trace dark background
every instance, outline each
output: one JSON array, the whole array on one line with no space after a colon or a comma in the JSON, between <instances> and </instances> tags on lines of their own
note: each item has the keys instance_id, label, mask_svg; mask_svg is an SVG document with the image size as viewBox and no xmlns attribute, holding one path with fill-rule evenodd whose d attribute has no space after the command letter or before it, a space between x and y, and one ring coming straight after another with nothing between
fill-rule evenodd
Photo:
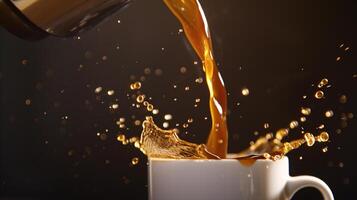
<instances>
[{"instance_id":1,"label":"dark background","mask_svg":"<svg viewBox=\"0 0 357 200\"><path fill-rule=\"evenodd\" d=\"M0 33L1 128L0 155L0 199L53 199L90 198L113 199L147 199L147 172L146 157L131 146L124 146L115 140L118 133L124 133L128 136L140 136L140 127L133 125L135 119L142 120L149 113L131 107L132 101L127 96L129 83L144 77L142 92L153 98L154 105L160 109L160 114L154 118L161 125L165 113L172 113L171 129L178 123L182 124L190 117L194 117L194 122L181 137L190 141L204 143L211 123L203 117L209 117L207 100L208 96L206 85L195 83L195 79L203 74L200 66L192 64L197 59L185 41L183 34L178 33L180 25L160 0L134 2L128 9L111 17L96 28L77 37L64 39L51 37L37 42L29 42L18 39L1 28ZM356 182L356 118L341 122L341 114L356 113L356 90L357 58L354 52L357 45L357 5L351 1L276 1L201 0L211 27L217 60L229 93L229 108L230 152L237 152L247 147L251 141L257 138L253 133L257 131L262 134L284 127L293 119L299 119L301 106L312 107L312 114L304 125L305 129L315 134L317 125L324 123L331 137L329 144L318 144L310 148L304 147L289 154L292 175L309 174L323 179L332 189L337 199L354 199ZM324 89L326 98L319 100L313 98L317 83L327 76L332 87ZM304 189L296 195L294 199L322 199L316 189ZM115 123L121 117L125 117L128 130L121 130ZM335 116L329 120L322 114L329 109L334 110ZM243 87L250 88L250 95L245 97L240 93ZM119 109L112 111L107 107L118 100ZM338 103L341 95L347 95L347 104ZM130 164L133 157L139 157L140 163L134 166ZM193 107L195 98L202 98L199 108ZM289 139L302 137L297 131L290 134ZM103 87L103 93L95 94L94 89L99 86ZM112 97L105 94L108 89L116 90ZM151 75L144 75L144 68L151 68ZM262 126L265 122L271 125L266 131ZM183 65L187 68L186 74L179 71ZM321 151L325 146L329 146L326 154ZM24 104L27 99L32 100L30 105ZM190 85L189 92L183 89ZM341 61L335 61L340 55ZM304 101L302 95L308 95ZM343 131L339 135L337 128ZM98 132L104 135L98 138Z\"/></svg>"}]
</instances>

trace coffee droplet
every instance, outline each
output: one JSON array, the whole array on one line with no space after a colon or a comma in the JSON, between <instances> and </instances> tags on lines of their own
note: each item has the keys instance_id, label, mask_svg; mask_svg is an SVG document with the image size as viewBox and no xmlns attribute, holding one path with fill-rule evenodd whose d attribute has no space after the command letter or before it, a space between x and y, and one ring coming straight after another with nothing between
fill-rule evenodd
<instances>
[{"instance_id":1,"label":"coffee droplet","mask_svg":"<svg viewBox=\"0 0 357 200\"><path fill-rule=\"evenodd\" d=\"M303 107L301 108L301 112L303 115L307 115L306 116L311 114L311 109L310 108Z\"/></svg>"},{"instance_id":2,"label":"coffee droplet","mask_svg":"<svg viewBox=\"0 0 357 200\"><path fill-rule=\"evenodd\" d=\"M275 138L281 141L284 137L288 135L289 131L288 129L281 129L277 131Z\"/></svg>"},{"instance_id":3,"label":"coffee droplet","mask_svg":"<svg viewBox=\"0 0 357 200\"><path fill-rule=\"evenodd\" d=\"M189 123L193 123L193 118L190 118L186 121Z\"/></svg>"},{"instance_id":4,"label":"coffee droplet","mask_svg":"<svg viewBox=\"0 0 357 200\"><path fill-rule=\"evenodd\" d=\"M131 161L132 165L137 165L139 162L139 158L135 157L134 158L133 157Z\"/></svg>"},{"instance_id":5,"label":"coffee droplet","mask_svg":"<svg viewBox=\"0 0 357 200\"><path fill-rule=\"evenodd\" d=\"M300 121L303 122L307 121L306 120L306 117L300 117Z\"/></svg>"},{"instance_id":6,"label":"coffee droplet","mask_svg":"<svg viewBox=\"0 0 357 200\"><path fill-rule=\"evenodd\" d=\"M242 91L242 95L244 96L248 96L250 92L248 88L243 88Z\"/></svg>"},{"instance_id":7,"label":"coffee droplet","mask_svg":"<svg viewBox=\"0 0 357 200\"><path fill-rule=\"evenodd\" d=\"M117 136L117 140L121 142L125 141L126 139L125 135L121 134Z\"/></svg>"},{"instance_id":8,"label":"coffee droplet","mask_svg":"<svg viewBox=\"0 0 357 200\"><path fill-rule=\"evenodd\" d=\"M95 93L97 93L97 94L101 92L102 91L102 87L98 87L95 89Z\"/></svg>"},{"instance_id":9,"label":"coffee droplet","mask_svg":"<svg viewBox=\"0 0 357 200\"><path fill-rule=\"evenodd\" d=\"M136 100L139 104L140 103L144 102L145 98L145 95L140 95L138 96L137 96Z\"/></svg>"},{"instance_id":10,"label":"coffee droplet","mask_svg":"<svg viewBox=\"0 0 357 200\"><path fill-rule=\"evenodd\" d=\"M325 117L329 118L333 117L334 114L332 110L329 110L325 112Z\"/></svg>"},{"instance_id":11,"label":"coffee droplet","mask_svg":"<svg viewBox=\"0 0 357 200\"><path fill-rule=\"evenodd\" d=\"M171 120L172 119L172 115L170 114L165 114L164 117L165 120Z\"/></svg>"},{"instance_id":12,"label":"coffee droplet","mask_svg":"<svg viewBox=\"0 0 357 200\"><path fill-rule=\"evenodd\" d=\"M137 90L141 88L141 83L139 82L134 82L136 83L132 83L130 86L130 89L133 90Z\"/></svg>"},{"instance_id":13,"label":"coffee droplet","mask_svg":"<svg viewBox=\"0 0 357 200\"><path fill-rule=\"evenodd\" d=\"M108 90L107 93L110 97L111 96L116 92L113 90Z\"/></svg>"},{"instance_id":14,"label":"coffee droplet","mask_svg":"<svg viewBox=\"0 0 357 200\"><path fill-rule=\"evenodd\" d=\"M147 106L147 110L150 112L153 111L154 108L152 104L148 104Z\"/></svg>"},{"instance_id":15,"label":"coffee droplet","mask_svg":"<svg viewBox=\"0 0 357 200\"><path fill-rule=\"evenodd\" d=\"M324 132L320 133L321 134L317 137L317 141L320 142L327 142L329 139L329 134L327 132Z\"/></svg>"},{"instance_id":16,"label":"coffee droplet","mask_svg":"<svg viewBox=\"0 0 357 200\"><path fill-rule=\"evenodd\" d=\"M313 146L315 142L315 137L310 133L305 133L304 137L306 142L308 146Z\"/></svg>"},{"instance_id":17,"label":"coffee droplet","mask_svg":"<svg viewBox=\"0 0 357 200\"><path fill-rule=\"evenodd\" d=\"M346 95L342 95L341 97L340 95L339 101L340 103L345 104L347 101L347 96Z\"/></svg>"},{"instance_id":18,"label":"coffee droplet","mask_svg":"<svg viewBox=\"0 0 357 200\"><path fill-rule=\"evenodd\" d=\"M322 99L324 96L324 92L320 90L315 93L315 98L320 99Z\"/></svg>"},{"instance_id":19,"label":"coffee droplet","mask_svg":"<svg viewBox=\"0 0 357 200\"><path fill-rule=\"evenodd\" d=\"M291 121L289 125L290 128L293 129L297 127L298 127L299 124L298 121Z\"/></svg>"},{"instance_id":20,"label":"coffee droplet","mask_svg":"<svg viewBox=\"0 0 357 200\"><path fill-rule=\"evenodd\" d=\"M329 79L325 78L323 79L322 79L318 85L318 88L322 88L324 86L328 84L328 80Z\"/></svg>"},{"instance_id":21,"label":"coffee droplet","mask_svg":"<svg viewBox=\"0 0 357 200\"><path fill-rule=\"evenodd\" d=\"M268 124L270 123L264 123L264 128L267 129L268 129L270 125Z\"/></svg>"}]
</instances>

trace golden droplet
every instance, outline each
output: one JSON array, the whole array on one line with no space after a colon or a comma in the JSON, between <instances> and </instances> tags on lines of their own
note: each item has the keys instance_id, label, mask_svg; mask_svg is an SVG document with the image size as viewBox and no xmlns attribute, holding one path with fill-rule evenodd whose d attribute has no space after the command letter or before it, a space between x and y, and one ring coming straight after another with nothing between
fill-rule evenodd
<instances>
[{"instance_id":1,"label":"golden droplet","mask_svg":"<svg viewBox=\"0 0 357 200\"><path fill-rule=\"evenodd\" d=\"M136 83L132 83L130 86L130 89L133 90L137 90L141 88L141 83L139 82L134 82Z\"/></svg>"},{"instance_id":2,"label":"golden droplet","mask_svg":"<svg viewBox=\"0 0 357 200\"><path fill-rule=\"evenodd\" d=\"M169 123L168 122L164 122L163 124L163 128L168 128L169 127Z\"/></svg>"},{"instance_id":3,"label":"golden droplet","mask_svg":"<svg viewBox=\"0 0 357 200\"><path fill-rule=\"evenodd\" d=\"M139 104L140 103L144 102L145 98L145 95L140 95L138 96L137 96L136 100Z\"/></svg>"},{"instance_id":4,"label":"golden droplet","mask_svg":"<svg viewBox=\"0 0 357 200\"><path fill-rule=\"evenodd\" d=\"M306 116L311 114L311 109L306 107L302 107L301 109L301 113L304 115L306 115Z\"/></svg>"},{"instance_id":5,"label":"golden droplet","mask_svg":"<svg viewBox=\"0 0 357 200\"><path fill-rule=\"evenodd\" d=\"M318 88L322 88L324 86L328 84L328 80L329 79L325 78L323 79L322 79L318 85Z\"/></svg>"},{"instance_id":6,"label":"golden droplet","mask_svg":"<svg viewBox=\"0 0 357 200\"><path fill-rule=\"evenodd\" d=\"M152 104L148 104L147 106L147 110L150 112L153 111L154 108Z\"/></svg>"},{"instance_id":7,"label":"golden droplet","mask_svg":"<svg viewBox=\"0 0 357 200\"><path fill-rule=\"evenodd\" d=\"M25 101L25 105L29 106L30 104L31 106L31 100L30 99L26 99Z\"/></svg>"},{"instance_id":8,"label":"golden droplet","mask_svg":"<svg viewBox=\"0 0 357 200\"><path fill-rule=\"evenodd\" d=\"M119 105L118 104L114 104L110 107L112 107L112 109L118 109Z\"/></svg>"},{"instance_id":9,"label":"golden droplet","mask_svg":"<svg viewBox=\"0 0 357 200\"><path fill-rule=\"evenodd\" d=\"M137 165L139 162L139 158L138 157L134 157L134 159L133 157L131 161L132 165Z\"/></svg>"},{"instance_id":10,"label":"golden droplet","mask_svg":"<svg viewBox=\"0 0 357 200\"><path fill-rule=\"evenodd\" d=\"M190 118L186 121L189 123L193 123L193 118Z\"/></svg>"},{"instance_id":11,"label":"golden droplet","mask_svg":"<svg viewBox=\"0 0 357 200\"><path fill-rule=\"evenodd\" d=\"M328 151L328 147L325 147L321 150L325 153Z\"/></svg>"},{"instance_id":12,"label":"golden droplet","mask_svg":"<svg viewBox=\"0 0 357 200\"><path fill-rule=\"evenodd\" d=\"M248 96L250 92L248 88L243 88L242 91L241 91L243 96Z\"/></svg>"},{"instance_id":13,"label":"golden droplet","mask_svg":"<svg viewBox=\"0 0 357 200\"><path fill-rule=\"evenodd\" d=\"M126 139L125 135L121 134L117 136L117 140L121 142L125 141Z\"/></svg>"},{"instance_id":14,"label":"golden droplet","mask_svg":"<svg viewBox=\"0 0 357 200\"><path fill-rule=\"evenodd\" d=\"M334 113L332 110L329 110L325 112L325 117L329 118L333 117Z\"/></svg>"},{"instance_id":15,"label":"golden droplet","mask_svg":"<svg viewBox=\"0 0 357 200\"><path fill-rule=\"evenodd\" d=\"M320 133L321 134L317 137L317 141L320 142L327 142L329 139L329 134L327 132L324 132Z\"/></svg>"},{"instance_id":16,"label":"golden droplet","mask_svg":"<svg viewBox=\"0 0 357 200\"><path fill-rule=\"evenodd\" d=\"M265 129L268 129L270 125L268 124L270 123L265 123L264 126Z\"/></svg>"},{"instance_id":17,"label":"golden droplet","mask_svg":"<svg viewBox=\"0 0 357 200\"><path fill-rule=\"evenodd\" d=\"M172 115L170 114L166 114L165 116L164 114L164 119L167 120L171 120L172 119Z\"/></svg>"},{"instance_id":18,"label":"golden droplet","mask_svg":"<svg viewBox=\"0 0 357 200\"><path fill-rule=\"evenodd\" d=\"M141 121L139 120L135 120L134 123L136 126L140 126L141 125Z\"/></svg>"},{"instance_id":19,"label":"golden droplet","mask_svg":"<svg viewBox=\"0 0 357 200\"><path fill-rule=\"evenodd\" d=\"M291 121L289 125L290 128L293 129L297 127L298 127L299 124L298 121Z\"/></svg>"},{"instance_id":20,"label":"golden droplet","mask_svg":"<svg viewBox=\"0 0 357 200\"><path fill-rule=\"evenodd\" d=\"M324 92L320 90L318 90L315 94L315 98L320 99L322 99L324 96Z\"/></svg>"},{"instance_id":21,"label":"golden droplet","mask_svg":"<svg viewBox=\"0 0 357 200\"><path fill-rule=\"evenodd\" d=\"M159 110L157 109L155 109L151 112L155 115L157 115L159 112Z\"/></svg>"},{"instance_id":22,"label":"golden droplet","mask_svg":"<svg viewBox=\"0 0 357 200\"><path fill-rule=\"evenodd\" d=\"M183 67L180 68L180 73L185 74L187 72L187 68L183 66Z\"/></svg>"},{"instance_id":23,"label":"golden droplet","mask_svg":"<svg viewBox=\"0 0 357 200\"><path fill-rule=\"evenodd\" d=\"M196 79L195 82L200 84L203 83L203 79L204 78L200 77Z\"/></svg>"},{"instance_id":24,"label":"golden droplet","mask_svg":"<svg viewBox=\"0 0 357 200\"><path fill-rule=\"evenodd\" d=\"M183 126L183 128L188 128L189 125L186 123L184 123Z\"/></svg>"},{"instance_id":25,"label":"golden droplet","mask_svg":"<svg viewBox=\"0 0 357 200\"><path fill-rule=\"evenodd\" d=\"M135 141L134 146L136 148L140 149L141 147L140 142L139 141Z\"/></svg>"},{"instance_id":26,"label":"golden droplet","mask_svg":"<svg viewBox=\"0 0 357 200\"><path fill-rule=\"evenodd\" d=\"M108 90L107 93L110 97L111 96L115 93L114 90Z\"/></svg>"},{"instance_id":27,"label":"golden droplet","mask_svg":"<svg viewBox=\"0 0 357 200\"><path fill-rule=\"evenodd\" d=\"M289 131L289 129L281 129L279 130L278 130L275 137L276 139L281 140L286 136L288 135Z\"/></svg>"},{"instance_id":28,"label":"golden droplet","mask_svg":"<svg viewBox=\"0 0 357 200\"><path fill-rule=\"evenodd\" d=\"M343 104L345 104L347 101L347 96L345 95L341 95L339 99L339 102Z\"/></svg>"},{"instance_id":29,"label":"golden droplet","mask_svg":"<svg viewBox=\"0 0 357 200\"><path fill-rule=\"evenodd\" d=\"M313 146L315 142L315 137L310 133L305 133L304 138L308 146Z\"/></svg>"},{"instance_id":30,"label":"golden droplet","mask_svg":"<svg viewBox=\"0 0 357 200\"><path fill-rule=\"evenodd\" d=\"M102 91L102 87L98 87L95 89L95 93L97 93L97 94L101 92Z\"/></svg>"}]
</instances>

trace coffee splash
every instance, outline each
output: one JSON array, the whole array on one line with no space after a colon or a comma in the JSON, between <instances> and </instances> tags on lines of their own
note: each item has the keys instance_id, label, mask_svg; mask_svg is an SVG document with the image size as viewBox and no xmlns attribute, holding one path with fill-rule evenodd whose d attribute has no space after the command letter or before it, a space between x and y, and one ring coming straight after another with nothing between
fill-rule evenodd
<instances>
[{"instance_id":1,"label":"coffee splash","mask_svg":"<svg viewBox=\"0 0 357 200\"><path fill-rule=\"evenodd\" d=\"M149 116L142 124L143 129L140 139L136 138L125 139L125 136L117 139L124 144L132 143L149 157L167 158L176 159L221 159L226 158L227 154L228 138L228 133L226 121L227 105L227 96L223 80L219 72L213 56L212 42L210 36L208 24L201 6L198 0L164 0L165 3L181 23L186 36L190 43L201 60L206 77L206 81L210 93L210 97L209 101L212 124L211 130L206 145L192 143L180 139L178 133L178 129L164 130L158 127L154 122L153 117ZM310 107L301 107L299 120L294 120L289 123L287 127L279 129L275 134L269 133L262 137L251 143L250 147L240 153L235 154L238 159L248 161L245 163L252 163L252 158L257 159L262 158L275 160L279 159L291 151L297 149L303 145L312 146L318 142L328 142L329 138L329 134L324 129L323 123L317 127L319 134L315 136L316 133L305 132L301 124L306 123L312 111ZM149 112L155 115L159 111L147 99L145 94L139 92L142 86L140 82L135 82L130 85L130 89L137 92L135 107L140 108L144 107ZM318 100L325 98L324 87L329 88L329 80L326 77L317 84L317 90L313 96ZM291 131L298 128L300 125L303 133L298 139L287 142L283 140L289 135ZM333 111L329 110L325 112L325 117L333 117ZM241 92L245 96L249 94L249 90L245 87ZM340 102L345 101L346 97L341 95ZM269 129L269 124L265 124L264 127ZM196 81L202 83L202 78ZM164 128L169 127L164 122ZM305 95L303 99L308 98Z\"/></svg>"}]
</instances>

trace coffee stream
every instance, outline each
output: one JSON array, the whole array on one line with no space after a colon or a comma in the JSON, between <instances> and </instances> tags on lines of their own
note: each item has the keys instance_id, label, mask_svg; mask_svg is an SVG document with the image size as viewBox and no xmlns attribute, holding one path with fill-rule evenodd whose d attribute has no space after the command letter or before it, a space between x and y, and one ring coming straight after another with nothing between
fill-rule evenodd
<instances>
[{"instance_id":1,"label":"coffee stream","mask_svg":"<svg viewBox=\"0 0 357 200\"><path fill-rule=\"evenodd\" d=\"M187 38L202 62L206 78L206 82L210 93L209 102L212 124L207 143L206 144L208 150L221 158L225 158L227 154L228 142L228 132L226 120L227 108L227 95L223 80L217 68L213 53L212 41L211 40L209 28L204 12L198 0L164 0L164 1L171 11L181 23Z\"/></svg>"},{"instance_id":2,"label":"coffee stream","mask_svg":"<svg viewBox=\"0 0 357 200\"><path fill-rule=\"evenodd\" d=\"M209 29L203 10L198 0L164 0L165 3L181 23L187 38L202 62L210 95L209 101L212 125L206 145L202 144L199 145L182 140L178 137L178 130L164 130L155 125L152 117L147 117L142 124L143 128L141 135L140 141L136 138L126 139L124 135L119 136L118 140L124 143L132 142L138 148L149 157L180 159L221 159L227 157L228 136L228 132L226 120L227 106L227 96L224 84L214 59ZM329 138L328 132L322 132L317 136L307 132L303 134L303 138L288 142L282 142L292 129L299 127L299 121L293 121L289 124L289 128L284 128L277 131L275 135L271 133L265 136L260 138L255 142L246 150L236 155L241 161L245 158L263 158L276 160L291 151L298 148L304 144L311 146L316 142L327 142ZM145 99L146 96L139 91L136 101L139 105L146 107L147 111L151 112L155 111L154 106ZM323 98L323 93L321 89L328 83L328 79L323 79L318 85L318 90L315 95L315 98L319 99ZM306 121L306 116L311 113L311 108L302 108L300 122ZM130 85L131 90L140 90L141 86L141 82L136 82Z\"/></svg>"}]
</instances>

